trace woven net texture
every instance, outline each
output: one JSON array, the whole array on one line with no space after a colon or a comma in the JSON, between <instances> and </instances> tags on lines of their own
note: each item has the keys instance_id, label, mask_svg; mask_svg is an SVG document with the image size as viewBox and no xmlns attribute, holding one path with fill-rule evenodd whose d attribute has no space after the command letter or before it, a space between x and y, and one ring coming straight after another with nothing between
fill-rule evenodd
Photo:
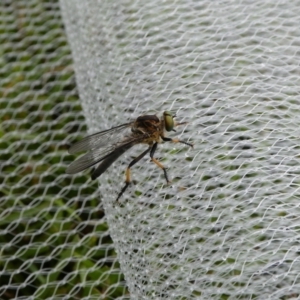
<instances>
[{"instance_id":1,"label":"woven net texture","mask_svg":"<svg viewBox=\"0 0 300 300\"><path fill-rule=\"evenodd\" d=\"M76 86L71 54L62 21L60 3L52 0L44 1L38 0L0 1L0 117L0 248L1 254L0 265L0 299L119 299L128 294L109 233L105 215L99 198L97 182L90 182L88 173L73 177L65 174L65 169L72 160L66 151L72 143L86 135L87 130Z\"/></svg>"},{"instance_id":2,"label":"woven net texture","mask_svg":"<svg viewBox=\"0 0 300 300\"><path fill-rule=\"evenodd\" d=\"M147 299L300 299L299 253L300 223L299 193L300 155L299 139L300 89L299 64L300 60L300 1L221 1L95 0L25 1L5 1L1 6L2 49L1 70L1 188L1 239L2 265L0 299ZM126 123L144 114L157 114L160 118L164 111L171 111L179 122L188 122L167 135L195 144L193 149L183 144L161 143L154 155L166 167L172 183L166 184L162 171L147 156L132 167L132 183L117 203L115 198L124 184L126 166L146 149L147 145L137 145L128 151L96 181L91 181L89 170L73 176L65 174L65 169L78 156L67 154L68 147L85 135Z\"/></svg>"}]
</instances>

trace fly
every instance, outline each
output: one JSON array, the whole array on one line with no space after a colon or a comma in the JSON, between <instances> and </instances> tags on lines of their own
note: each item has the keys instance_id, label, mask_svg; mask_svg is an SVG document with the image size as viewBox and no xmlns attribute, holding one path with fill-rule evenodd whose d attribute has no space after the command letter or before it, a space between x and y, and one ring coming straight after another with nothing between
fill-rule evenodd
<instances>
[{"instance_id":1,"label":"fly","mask_svg":"<svg viewBox=\"0 0 300 300\"><path fill-rule=\"evenodd\" d=\"M166 181L170 183L166 169L158 160L153 157L158 145L161 141L177 143L182 143L193 148L193 144L181 140L177 138L172 139L165 136L165 132L175 131L174 127L181 125L187 124L187 122L178 123L174 119L175 117L169 111L165 111L161 119L154 115L147 115L139 116L135 121L123 124L88 136L71 146L68 151L72 154L83 151L89 151L87 153L74 162L67 168L66 173L70 174L74 174L84 170L98 163L100 163L96 169L91 173L91 179L94 180L103 174L111 165L115 161L123 154L132 147L137 144L147 144L148 148L138 156L131 161L126 170L126 177L125 184L118 195L116 201L118 201L128 187L131 181L130 169L148 153L150 152L150 158L157 166L163 170Z\"/></svg>"}]
</instances>

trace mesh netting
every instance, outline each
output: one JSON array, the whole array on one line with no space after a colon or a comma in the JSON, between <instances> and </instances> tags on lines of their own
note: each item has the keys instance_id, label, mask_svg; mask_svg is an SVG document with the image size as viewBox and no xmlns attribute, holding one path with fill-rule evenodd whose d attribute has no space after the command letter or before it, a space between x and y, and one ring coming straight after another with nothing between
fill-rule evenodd
<instances>
[{"instance_id":1,"label":"mesh netting","mask_svg":"<svg viewBox=\"0 0 300 300\"><path fill-rule=\"evenodd\" d=\"M12 1L0 1L0 74L1 82L0 95L1 115L0 136L0 236L1 262L0 273L0 299L99 299L101 295L106 299L116 299L127 293L108 231L106 221L97 190L97 183L88 182L89 174L73 177L65 175L65 169L71 160L67 152L70 143L84 136L87 130L77 93L70 51L62 24L59 1L26 0Z\"/></svg>"},{"instance_id":2,"label":"mesh netting","mask_svg":"<svg viewBox=\"0 0 300 300\"><path fill-rule=\"evenodd\" d=\"M299 131L298 126L300 81L299 74L300 1L145 1L139 0L61 1L61 7L73 56L78 88L85 119L81 113L71 66L71 60L61 24L59 5L52 1L24 1L2 3L1 16L2 41L1 128L1 234L2 268L0 294L2 299L20 299L34 295L34 299L115 299L119 298L144 299L300 299L299 220ZM175 113L178 120L190 122L168 135L194 143L194 150L179 144L166 143L159 145L156 156L167 168L173 184L167 185L161 170L147 157L131 168L133 182L117 204L115 200L124 183L124 171L131 160L145 150L146 145L139 145L129 151L95 182L90 180L88 171L72 176L64 174L65 168L76 158L67 154L68 146L84 135L125 123L143 114L162 114L166 109ZM126 281L127 291L113 248ZM108 228L114 242L112 248Z\"/></svg>"}]
</instances>

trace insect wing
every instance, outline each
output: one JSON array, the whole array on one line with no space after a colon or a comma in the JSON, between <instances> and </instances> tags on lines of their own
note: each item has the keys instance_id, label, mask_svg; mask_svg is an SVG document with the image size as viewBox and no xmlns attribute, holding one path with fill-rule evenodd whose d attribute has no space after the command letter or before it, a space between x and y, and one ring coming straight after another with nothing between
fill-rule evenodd
<instances>
[{"instance_id":1,"label":"insect wing","mask_svg":"<svg viewBox=\"0 0 300 300\"><path fill-rule=\"evenodd\" d=\"M106 158L115 148L114 146L109 146L111 147L96 149L95 150L89 152L70 164L66 171L66 173L70 174L74 174L84 170L96 164Z\"/></svg>"},{"instance_id":2,"label":"insect wing","mask_svg":"<svg viewBox=\"0 0 300 300\"><path fill-rule=\"evenodd\" d=\"M78 152L86 151L101 148L104 146L111 145L115 143L123 137L119 135L125 130L125 129L129 127L134 123L132 122L120 125L116 127L93 134L84 138L80 141L77 142L69 148L68 152L71 154L74 154ZM125 133L123 136L124 137Z\"/></svg>"},{"instance_id":3,"label":"insect wing","mask_svg":"<svg viewBox=\"0 0 300 300\"><path fill-rule=\"evenodd\" d=\"M105 147L95 149L91 150L86 154L81 157L75 161L67 168L66 173L70 174L74 174L84 170L100 162L108 157L118 148L130 148L130 146L137 144L143 141L148 135L146 134L139 135L135 135L131 134L131 136L123 137L123 139Z\"/></svg>"}]
</instances>

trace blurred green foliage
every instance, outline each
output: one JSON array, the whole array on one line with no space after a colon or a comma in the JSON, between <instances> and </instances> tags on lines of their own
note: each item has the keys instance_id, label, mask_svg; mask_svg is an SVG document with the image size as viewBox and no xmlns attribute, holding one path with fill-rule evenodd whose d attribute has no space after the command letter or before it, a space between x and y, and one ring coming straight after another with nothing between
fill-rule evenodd
<instances>
[{"instance_id":1,"label":"blurred green foliage","mask_svg":"<svg viewBox=\"0 0 300 300\"><path fill-rule=\"evenodd\" d=\"M65 174L65 169L72 159L67 153L68 145L86 134L86 129L76 86L70 51L63 27L58 0L48 0L12 1L1 1L0 8L0 146L1 165L0 180L0 242L1 252L0 299L19 299L31 296L35 299L55 298L69 296L69 299L115 299L129 293L124 286L124 279L120 271L101 205L101 200L97 196L97 182L85 184L90 176L82 174L74 177Z\"/></svg>"}]
</instances>

